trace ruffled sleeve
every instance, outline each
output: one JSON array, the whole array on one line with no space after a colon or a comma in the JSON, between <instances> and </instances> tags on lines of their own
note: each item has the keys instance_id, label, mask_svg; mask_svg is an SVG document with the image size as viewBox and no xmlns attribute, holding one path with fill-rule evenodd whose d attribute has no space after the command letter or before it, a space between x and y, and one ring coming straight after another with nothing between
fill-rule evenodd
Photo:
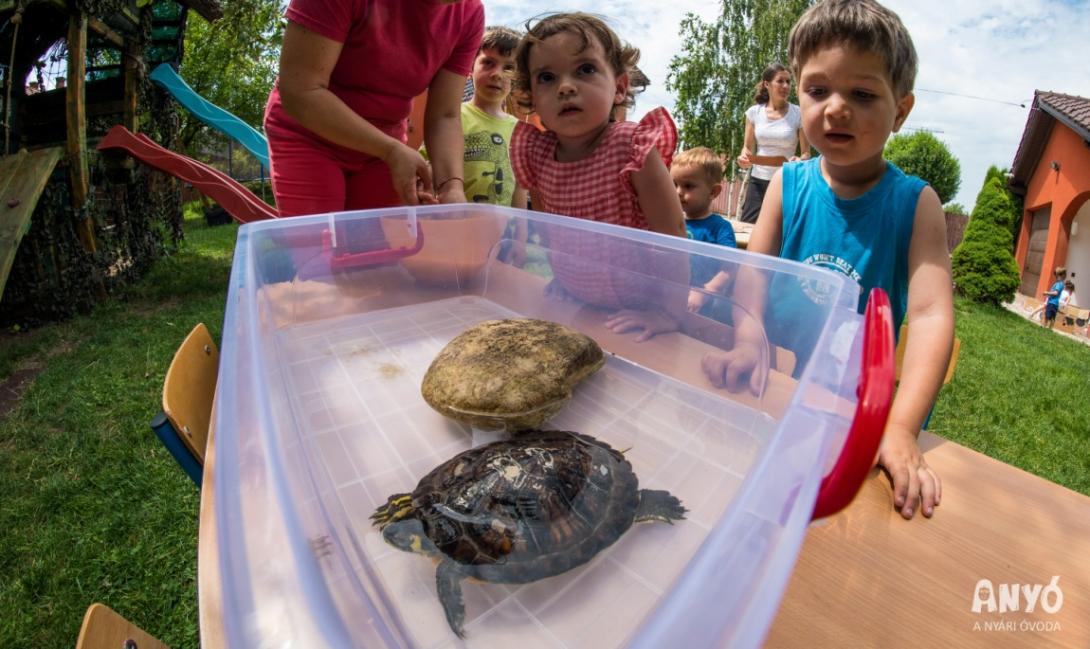
<instances>
[{"instance_id":1,"label":"ruffled sleeve","mask_svg":"<svg viewBox=\"0 0 1090 649\"><path fill-rule=\"evenodd\" d=\"M631 154L621 173L626 185L631 187L630 178L631 174L642 169L651 150L656 150L667 167L670 166L678 140L676 125L664 107L659 107L647 113L639 122L633 132L631 147Z\"/></svg>"},{"instance_id":2,"label":"ruffled sleeve","mask_svg":"<svg viewBox=\"0 0 1090 649\"><path fill-rule=\"evenodd\" d=\"M551 137L528 122L519 121L515 126L512 134L510 148L510 158L518 186L528 189L537 188L537 174L543 161L552 155L552 151L555 147L555 136Z\"/></svg>"}]
</instances>

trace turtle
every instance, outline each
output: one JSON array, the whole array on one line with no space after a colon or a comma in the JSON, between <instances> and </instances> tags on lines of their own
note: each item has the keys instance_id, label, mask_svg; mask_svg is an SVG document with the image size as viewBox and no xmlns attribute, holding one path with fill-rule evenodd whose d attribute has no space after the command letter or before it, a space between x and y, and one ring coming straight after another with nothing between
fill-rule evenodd
<instances>
[{"instance_id":1,"label":"turtle","mask_svg":"<svg viewBox=\"0 0 1090 649\"><path fill-rule=\"evenodd\" d=\"M671 524L685 517L686 510L675 496L663 490L639 489L637 477L622 453L601 440L577 432L534 430L462 452L424 475L412 492L394 494L370 516L387 543L399 549L437 559L436 582L438 595L451 631L463 638L465 613L460 581L469 578L484 582L522 584L557 575L588 562L599 552L610 546L636 522L659 521Z\"/></svg>"},{"instance_id":2,"label":"turtle","mask_svg":"<svg viewBox=\"0 0 1090 649\"><path fill-rule=\"evenodd\" d=\"M462 332L443 348L430 365L421 383L421 393L426 402L441 414L480 429L515 431L537 428L559 411L571 397L575 385L601 368L605 361L604 353L597 343L588 336L556 322L526 318L484 321Z\"/></svg>"}]
</instances>

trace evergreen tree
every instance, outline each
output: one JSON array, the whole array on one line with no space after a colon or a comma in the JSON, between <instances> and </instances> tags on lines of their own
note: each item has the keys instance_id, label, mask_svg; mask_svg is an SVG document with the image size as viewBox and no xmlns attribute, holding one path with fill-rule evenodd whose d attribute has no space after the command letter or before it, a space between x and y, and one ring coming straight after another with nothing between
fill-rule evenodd
<instances>
[{"instance_id":1,"label":"evergreen tree","mask_svg":"<svg viewBox=\"0 0 1090 649\"><path fill-rule=\"evenodd\" d=\"M1005 186L1005 179L993 176L988 176L978 196L962 242L953 253L952 260L953 278L959 292L975 301L998 304L1012 300L1020 281L1018 265L1011 251L1012 241L1011 229L1014 218L1013 202Z\"/></svg>"}]
</instances>

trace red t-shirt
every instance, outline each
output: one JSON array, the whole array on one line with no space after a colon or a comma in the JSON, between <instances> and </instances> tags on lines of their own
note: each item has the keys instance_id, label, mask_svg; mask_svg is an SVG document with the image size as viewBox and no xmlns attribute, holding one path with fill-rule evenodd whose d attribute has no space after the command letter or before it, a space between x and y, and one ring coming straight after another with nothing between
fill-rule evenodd
<instances>
[{"instance_id":1,"label":"red t-shirt","mask_svg":"<svg viewBox=\"0 0 1090 649\"><path fill-rule=\"evenodd\" d=\"M465 0L452 4L441 4L432 0L291 0L285 15L290 21L344 45L340 57L330 76L329 89L358 114L391 135L403 135L413 98L425 90L440 68L461 75L469 75L481 41L484 25L484 10L480 0ZM283 111L278 90L274 84L266 111L266 119L297 132L304 128Z\"/></svg>"}]
</instances>

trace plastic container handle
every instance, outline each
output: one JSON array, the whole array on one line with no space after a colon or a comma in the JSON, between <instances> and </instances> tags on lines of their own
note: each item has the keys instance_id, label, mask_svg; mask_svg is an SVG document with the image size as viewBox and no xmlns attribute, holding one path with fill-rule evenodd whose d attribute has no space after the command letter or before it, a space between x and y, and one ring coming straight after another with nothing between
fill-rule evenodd
<instances>
[{"instance_id":1,"label":"plastic container handle","mask_svg":"<svg viewBox=\"0 0 1090 649\"><path fill-rule=\"evenodd\" d=\"M894 388L895 367L891 304L888 295L880 287L871 290L865 312L862 367L859 385L857 389L858 405L842 451L835 465L822 482L811 519L828 517L844 509L855 497L871 469L881 441L891 406Z\"/></svg>"}]
</instances>

